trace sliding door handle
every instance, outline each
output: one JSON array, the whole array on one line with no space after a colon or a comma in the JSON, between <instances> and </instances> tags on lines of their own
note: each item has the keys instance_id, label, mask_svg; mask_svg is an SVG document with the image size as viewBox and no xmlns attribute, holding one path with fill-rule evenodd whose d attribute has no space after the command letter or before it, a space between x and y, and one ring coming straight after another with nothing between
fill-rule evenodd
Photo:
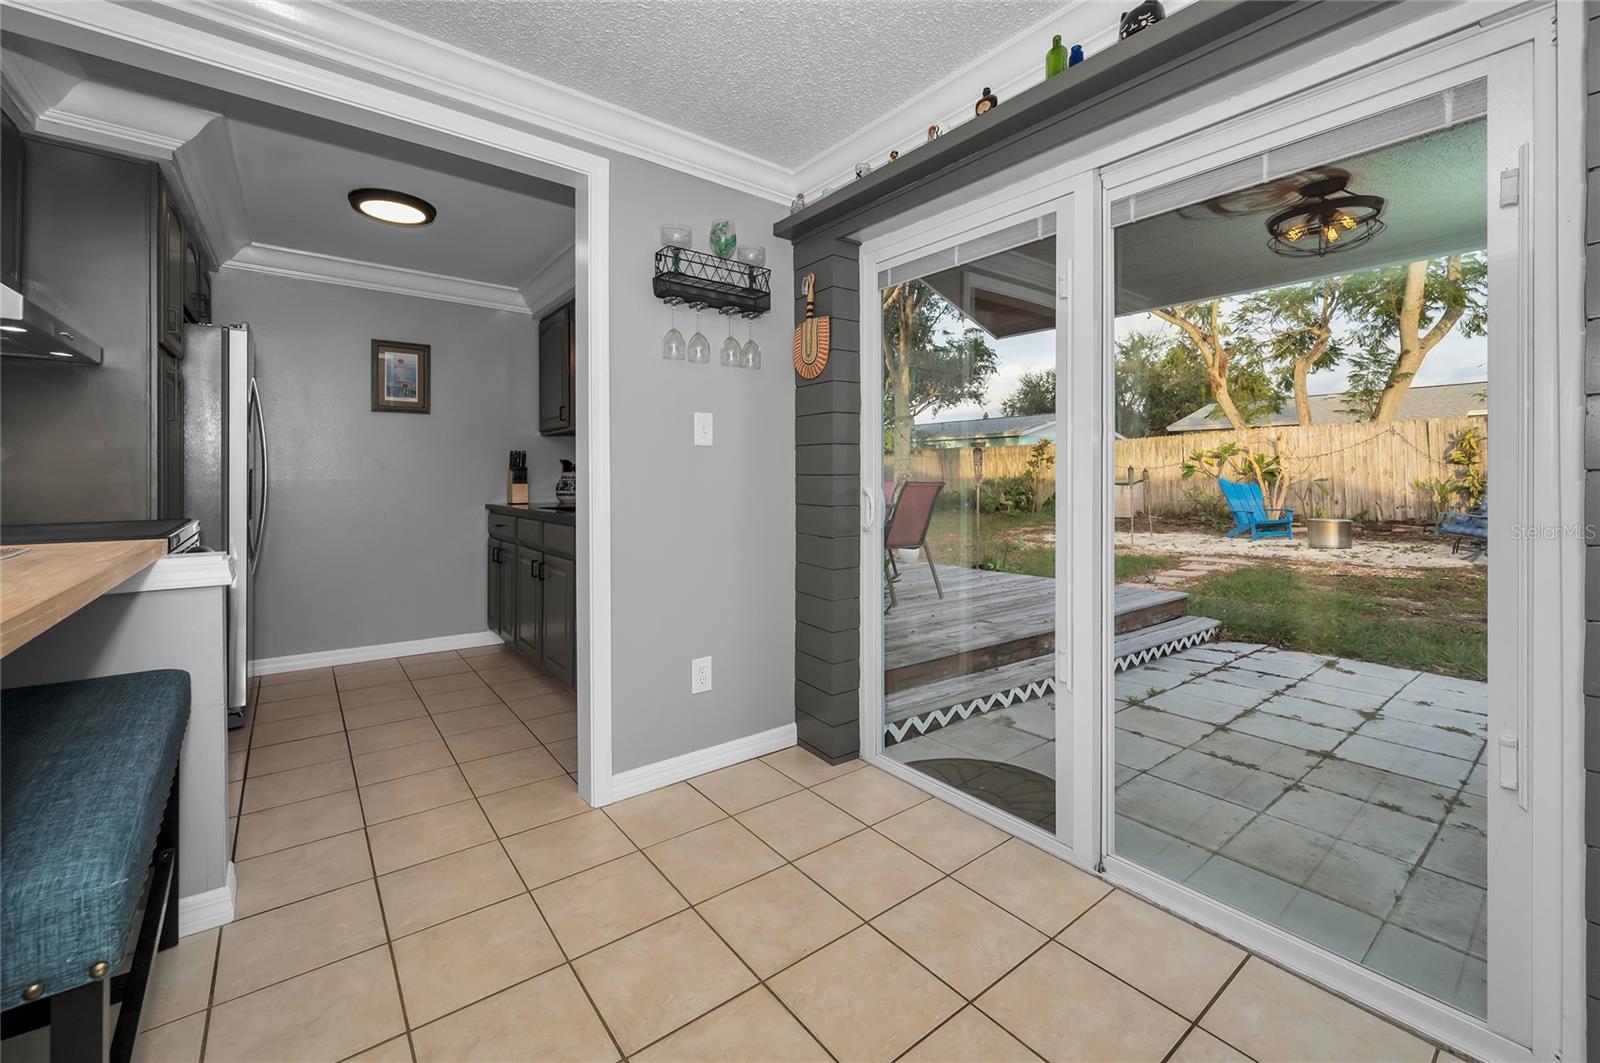
<instances>
[{"instance_id":1,"label":"sliding door handle","mask_svg":"<svg viewBox=\"0 0 1600 1063\"><path fill-rule=\"evenodd\" d=\"M875 524L875 498L867 488L863 487L860 491L862 501L860 530L864 533L871 533Z\"/></svg>"}]
</instances>

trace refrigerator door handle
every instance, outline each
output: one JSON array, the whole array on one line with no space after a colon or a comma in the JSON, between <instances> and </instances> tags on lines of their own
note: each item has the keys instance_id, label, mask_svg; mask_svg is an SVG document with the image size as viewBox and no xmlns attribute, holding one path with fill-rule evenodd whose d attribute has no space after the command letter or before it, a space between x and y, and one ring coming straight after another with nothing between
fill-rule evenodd
<instances>
[{"instance_id":1,"label":"refrigerator door handle","mask_svg":"<svg viewBox=\"0 0 1600 1063\"><path fill-rule=\"evenodd\" d=\"M254 429L252 435L258 438L261 460L260 465L261 487L259 493L259 512L255 514L248 545L250 555L248 563L250 574L254 573L259 563L260 546L264 538L264 529L268 513L269 495L269 464L267 439L261 402L256 381L252 376L249 386L249 410ZM254 486L254 476L252 472L251 481L252 495Z\"/></svg>"}]
</instances>

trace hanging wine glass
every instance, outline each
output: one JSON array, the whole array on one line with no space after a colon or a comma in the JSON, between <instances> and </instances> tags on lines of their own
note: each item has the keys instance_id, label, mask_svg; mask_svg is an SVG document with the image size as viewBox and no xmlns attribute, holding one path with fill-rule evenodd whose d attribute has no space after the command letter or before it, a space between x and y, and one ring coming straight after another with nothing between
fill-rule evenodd
<instances>
[{"instance_id":1,"label":"hanging wine glass","mask_svg":"<svg viewBox=\"0 0 1600 1063\"><path fill-rule=\"evenodd\" d=\"M741 352L741 364L744 368L755 369L760 369L762 352L760 346L753 338L753 326L747 319L747 341L744 345Z\"/></svg>"},{"instance_id":2,"label":"hanging wine glass","mask_svg":"<svg viewBox=\"0 0 1600 1063\"><path fill-rule=\"evenodd\" d=\"M676 327L676 304L671 304L671 326L664 336L662 342L661 357L666 360L672 360L683 361L686 356L686 342L682 334Z\"/></svg>"},{"instance_id":3,"label":"hanging wine glass","mask_svg":"<svg viewBox=\"0 0 1600 1063\"><path fill-rule=\"evenodd\" d=\"M720 350L720 358L722 366L731 367L740 367L742 347L732 334L731 319L731 314L727 314L728 334L722 344Z\"/></svg>"},{"instance_id":4,"label":"hanging wine glass","mask_svg":"<svg viewBox=\"0 0 1600 1063\"><path fill-rule=\"evenodd\" d=\"M710 345L700 328L700 319L701 311L696 309L696 329L694 334L688 342L686 352L688 362L698 364L710 364Z\"/></svg>"}]
</instances>

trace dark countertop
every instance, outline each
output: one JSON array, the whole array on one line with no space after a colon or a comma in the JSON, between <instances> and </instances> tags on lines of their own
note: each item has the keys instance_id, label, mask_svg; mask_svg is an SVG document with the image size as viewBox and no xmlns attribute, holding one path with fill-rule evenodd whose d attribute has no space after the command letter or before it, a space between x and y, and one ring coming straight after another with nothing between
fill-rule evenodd
<instances>
[{"instance_id":1,"label":"dark countertop","mask_svg":"<svg viewBox=\"0 0 1600 1063\"><path fill-rule=\"evenodd\" d=\"M511 505L499 503L489 503L484 507L490 512L507 516L532 518L551 523L575 525L575 509L559 509L552 503L539 503L528 505Z\"/></svg>"}]
</instances>

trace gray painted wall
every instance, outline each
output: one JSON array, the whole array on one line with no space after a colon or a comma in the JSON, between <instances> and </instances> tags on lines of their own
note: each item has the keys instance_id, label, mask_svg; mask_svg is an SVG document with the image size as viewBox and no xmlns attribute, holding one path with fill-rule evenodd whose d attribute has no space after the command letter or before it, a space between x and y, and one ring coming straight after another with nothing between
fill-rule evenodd
<instances>
[{"instance_id":1,"label":"gray painted wall","mask_svg":"<svg viewBox=\"0 0 1600 1063\"><path fill-rule=\"evenodd\" d=\"M573 440L543 438L537 433L535 323L530 316L224 268L214 283L214 320L250 323L256 336L256 369L270 441L270 515L257 577L253 657L262 658L484 631L486 602L484 502L504 500L506 451L527 449L533 498L552 499L559 458L573 456ZM370 411L370 342L376 338L431 344L432 385L430 415Z\"/></svg>"},{"instance_id":2,"label":"gray painted wall","mask_svg":"<svg viewBox=\"0 0 1600 1063\"><path fill-rule=\"evenodd\" d=\"M794 450L790 245L770 235L785 207L637 160L612 158L611 375L613 570L613 769L618 773L793 722ZM754 335L763 350L763 368L755 372L716 365L716 351L727 330L721 315L702 314L702 329L713 346L713 365L664 362L658 354L670 311L650 293L654 255L662 222L691 224L699 248L705 248L712 220L731 217L744 241L766 245L773 286L773 312L754 322ZM713 656L713 691L689 694L690 660ZM714 414L714 446L699 449L691 443L692 414L698 410ZM687 338L693 334L694 313L678 311L678 326ZM742 320L733 329L742 343L746 332Z\"/></svg>"},{"instance_id":3,"label":"gray painted wall","mask_svg":"<svg viewBox=\"0 0 1600 1063\"><path fill-rule=\"evenodd\" d=\"M1588 998L1587 1035L1588 1058L1600 1060L1600 551L1593 538L1586 552L1587 628L1585 671L1586 718L1585 722L1586 766L1585 839L1587 846L1587 986ZM1586 459L1587 478L1586 520L1590 529L1600 525L1600 47L1596 46L1595 35L1600 29L1600 5L1591 3L1587 60L1588 109L1586 146L1588 173L1588 198L1586 224L1587 260L1585 389L1587 394Z\"/></svg>"},{"instance_id":4,"label":"gray painted wall","mask_svg":"<svg viewBox=\"0 0 1600 1063\"><path fill-rule=\"evenodd\" d=\"M101 366L66 366L12 358L0 359L0 510L6 523L141 519L151 515L151 445L152 257L153 168L145 164L37 140L28 140L24 240L25 293L105 348Z\"/></svg>"}]
</instances>

